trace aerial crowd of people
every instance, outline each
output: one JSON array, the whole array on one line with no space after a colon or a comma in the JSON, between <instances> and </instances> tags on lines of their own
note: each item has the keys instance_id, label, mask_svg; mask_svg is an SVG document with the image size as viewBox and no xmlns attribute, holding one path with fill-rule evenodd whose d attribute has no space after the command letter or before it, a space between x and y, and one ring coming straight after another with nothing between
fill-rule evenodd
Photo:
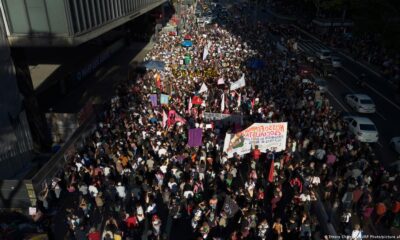
<instances>
[{"instance_id":1,"label":"aerial crowd of people","mask_svg":"<svg viewBox=\"0 0 400 240\"><path fill-rule=\"evenodd\" d=\"M178 34L163 32L154 47L146 56L146 61L159 61L165 64L164 69L149 69L132 81L122 81L115 95L100 115L94 132L80 149L71 157L57 179L47 185L38 202L37 210L44 215L57 207L63 197L72 199L72 203L65 209L70 239L108 240L127 239L138 239L145 236L151 239L294 239L322 239L324 235L322 223L316 219L320 210L319 200L328 208L329 221L336 225L338 233L361 239L363 227L371 222L388 226L399 225L400 198L398 174L386 171L381 165L368 144L360 143L347 130L346 124L315 83L302 81L299 67L305 64L303 58L289 51L280 51L269 34L281 31L281 26L260 22L254 25L229 15L223 23L197 24L193 7L180 19L186 22L186 30ZM288 122L286 150L280 152L270 151L263 152L255 145L249 154L229 156L223 150L225 133L237 133L254 123ZM188 146L189 129L203 128L201 146ZM242 116L243 121L211 120L204 117L205 112ZM230 86L244 75L246 85L230 92ZM185 38L193 46L181 46ZM255 58L258 62L257 66L250 64ZM354 222L355 216L363 221ZM41 214L36 220L41 222Z\"/></svg>"}]
</instances>

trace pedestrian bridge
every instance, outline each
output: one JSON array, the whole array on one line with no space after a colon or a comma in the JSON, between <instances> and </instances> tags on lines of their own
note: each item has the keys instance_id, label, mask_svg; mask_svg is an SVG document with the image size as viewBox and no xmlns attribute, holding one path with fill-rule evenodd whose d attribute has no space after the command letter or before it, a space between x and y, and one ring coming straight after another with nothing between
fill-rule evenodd
<instances>
[{"instance_id":1,"label":"pedestrian bridge","mask_svg":"<svg viewBox=\"0 0 400 240\"><path fill-rule=\"evenodd\" d=\"M51 46L75 46L81 44L97 37L157 7L168 0L28 0L0 0L0 6L2 13L9 42L13 46L25 47L40 46L46 47Z\"/></svg>"}]
</instances>

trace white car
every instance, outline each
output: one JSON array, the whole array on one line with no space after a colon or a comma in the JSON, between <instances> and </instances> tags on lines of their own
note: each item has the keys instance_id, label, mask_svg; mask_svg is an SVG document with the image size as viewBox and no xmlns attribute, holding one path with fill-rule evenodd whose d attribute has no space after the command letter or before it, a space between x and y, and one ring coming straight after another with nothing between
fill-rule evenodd
<instances>
[{"instance_id":1,"label":"white car","mask_svg":"<svg viewBox=\"0 0 400 240\"><path fill-rule=\"evenodd\" d=\"M345 99L348 105L350 106L356 111L360 113L375 113L376 109L376 107L374 103L371 98L367 95L363 94L347 94L345 97Z\"/></svg>"},{"instance_id":2,"label":"white car","mask_svg":"<svg viewBox=\"0 0 400 240\"><path fill-rule=\"evenodd\" d=\"M391 139L390 141L390 145L399 155L400 153L400 137L395 137Z\"/></svg>"},{"instance_id":3,"label":"white car","mask_svg":"<svg viewBox=\"0 0 400 240\"><path fill-rule=\"evenodd\" d=\"M342 119L348 123L349 127L349 131L355 135L356 139L357 139L361 142L373 143L378 142L378 133L377 129L375 125L370 119L365 117L351 116L346 116Z\"/></svg>"},{"instance_id":4,"label":"white car","mask_svg":"<svg viewBox=\"0 0 400 240\"><path fill-rule=\"evenodd\" d=\"M317 53L317 57L322 60L329 59L331 58L331 51L326 49L322 49Z\"/></svg>"},{"instance_id":5,"label":"white car","mask_svg":"<svg viewBox=\"0 0 400 240\"><path fill-rule=\"evenodd\" d=\"M335 56L331 58L332 67L336 68L340 68L342 66L341 63L341 59L338 57Z\"/></svg>"}]
</instances>

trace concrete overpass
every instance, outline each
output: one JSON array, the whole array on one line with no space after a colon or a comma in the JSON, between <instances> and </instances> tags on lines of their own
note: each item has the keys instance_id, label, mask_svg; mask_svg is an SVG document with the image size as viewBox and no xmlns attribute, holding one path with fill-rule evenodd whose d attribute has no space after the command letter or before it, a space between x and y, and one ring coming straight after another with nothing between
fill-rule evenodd
<instances>
[{"instance_id":1,"label":"concrete overpass","mask_svg":"<svg viewBox=\"0 0 400 240\"><path fill-rule=\"evenodd\" d=\"M1 9L6 32L9 42L12 47L23 47L76 46L95 38L163 4L166 0L0 0L0 9Z\"/></svg>"}]
</instances>

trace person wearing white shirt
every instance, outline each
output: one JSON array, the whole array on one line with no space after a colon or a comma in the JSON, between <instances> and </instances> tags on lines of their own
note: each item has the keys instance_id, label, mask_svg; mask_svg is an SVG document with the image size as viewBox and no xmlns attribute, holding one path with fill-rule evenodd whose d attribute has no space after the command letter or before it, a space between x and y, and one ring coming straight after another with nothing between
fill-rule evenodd
<instances>
[{"instance_id":1,"label":"person wearing white shirt","mask_svg":"<svg viewBox=\"0 0 400 240\"><path fill-rule=\"evenodd\" d=\"M118 194L118 196L122 199L124 199L126 197L126 193L125 186L122 185L121 182L119 182L117 188L116 186L116 190Z\"/></svg>"},{"instance_id":2,"label":"person wearing white shirt","mask_svg":"<svg viewBox=\"0 0 400 240\"><path fill-rule=\"evenodd\" d=\"M104 169L104 174L106 177L110 174L110 170L111 170L109 166L106 166Z\"/></svg>"},{"instance_id":3,"label":"person wearing white shirt","mask_svg":"<svg viewBox=\"0 0 400 240\"><path fill-rule=\"evenodd\" d=\"M308 194L302 193L299 197L302 202L311 201L311 196Z\"/></svg>"},{"instance_id":4,"label":"person wearing white shirt","mask_svg":"<svg viewBox=\"0 0 400 240\"><path fill-rule=\"evenodd\" d=\"M351 236L351 240L362 240L362 229L361 231L360 226L359 224L355 224L354 229L352 232Z\"/></svg>"},{"instance_id":5,"label":"person wearing white shirt","mask_svg":"<svg viewBox=\"0 0 400 240\"><path fill-rule=\"evenodd\" d=\"M90 185L88 189L89 189L89 193L90 193L92 197L96 197L98 193L98 190L96 186L92 185Z\"/></svg>"}]
</instances>

